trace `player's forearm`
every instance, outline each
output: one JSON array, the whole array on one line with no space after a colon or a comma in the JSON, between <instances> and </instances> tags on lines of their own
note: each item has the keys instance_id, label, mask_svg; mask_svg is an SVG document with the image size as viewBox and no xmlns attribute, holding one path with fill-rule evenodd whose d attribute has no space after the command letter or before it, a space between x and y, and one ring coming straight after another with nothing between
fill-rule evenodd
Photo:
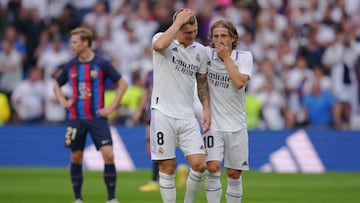
<instances>
[{"instance_id":1,"label":"player's forearm","mask_svg":"<svg viewBox=\"0 0 360 203\"><path fill-rule=\"evenodd\" d=\"M119 104L121 99L123 96L126 90L128 85L127 84L127 83L124 78L120 78L122 79L118 80L117 85L116 94L115 98L110 106L112 110L116 109L117 108Z\"/></svg>"},{"instance_id":2,"label":"player's forearm","mask_svg":"<svg viewBox=\"0 0 360 203\"><path fill-rule=\"evenodd\" d=\"M148 91L145 89L144 88L143 93L139 104L138 111L142 112L145 108L149 95Z\"/></svg>"},{"instance_id":3,"label":"player's forearm","mask_svg":"<svg viewBox=\"0 0 360 203\"><path fill-rule=\"evenodd\" d=\"M239 72L238 67L232 60L230 56L225 58L224 59L224 63L228 72L228 73L233 84L236 88L241 89L246 83L249 79L249 76L241 73Z\"/></svg>"},{"instance_id":4,"label":"player's forearm","mask_svg":"<svg viewBox=\"0 0 360 203\"><path fill-rule=\"evenodd\" d=\"M179 30L181 26L179 23L173 23L164 33L159 36L159 38L154 41L153 45L153 49L156 51L162 51L168 47L170 46L171 42L175 39L176 35Z\"/></svg>"},{"instance_id":5,"label":"player's forearm","mask_svg":"<svg viewBox=\"0 0 360 203\"><path fill-rule=\"evenodd\" d=\"M60 85L56 82L55 83L53 89L55 95L58 102L64 107L66 107L66 99L61 90L61 89Z\"/></svg>"},{"instance_id":6,"label":"player's forearm","mask_svg":"<svg viewBox=\"0 0 360 203\"><path fill-rule=\"evenodd\" d=\"M205 112L207 109L210 109L210 97L208 84L206 74L197 74L197 86L198 96L201 103L203 107L203 108Z\"/></svg>"}]
</instances>

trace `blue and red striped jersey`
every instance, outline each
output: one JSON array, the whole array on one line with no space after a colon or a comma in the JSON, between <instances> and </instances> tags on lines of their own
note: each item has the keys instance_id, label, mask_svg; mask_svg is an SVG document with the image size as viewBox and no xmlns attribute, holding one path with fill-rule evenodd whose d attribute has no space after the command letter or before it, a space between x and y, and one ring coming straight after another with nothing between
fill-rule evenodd
<instances>
[{"instance_id":1,"label":"blue and red striped jersey","mask_svg":"<svg viewBox=\"0 0 360 203\"><path fill-rule=\"evenodd\" d=\"M61 86L67 83L71 85L73 92L72 98L74 102L73 106L69 108L69 120L80 119L85 119L100 118L101 116L95 113L100 109L104 107L104 100L105 82L108 77L112 82L116 83L121 77L121 76L115 69L110 62L103 58L95 54L94 58L89 62L80 62L76 57L69 62L64 65L61 73L57 79L58 84Z\"/></svg>"}]
</instances>

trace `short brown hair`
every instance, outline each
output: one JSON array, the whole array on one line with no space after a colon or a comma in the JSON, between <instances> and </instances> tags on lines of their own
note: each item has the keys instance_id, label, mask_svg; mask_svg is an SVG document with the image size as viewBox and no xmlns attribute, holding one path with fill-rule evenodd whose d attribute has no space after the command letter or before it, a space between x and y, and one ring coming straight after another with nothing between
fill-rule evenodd
<instances>
[{"instance_id":1,"label":"short brown hair","mask_svg":"<svg viewBox=\"0 0 360 203\"><path fill-rule=\"evenodd\" d=\"M209 38L211 47L215 47L211 40L213 36L213 30L218 27L222 27L227 29L229 33L230 37L234 38L235 39L233 43L232 44L232 49L235 49L238 43L238 35L237 30L235 26L232 22L225 20L219 20L217 21L211 25L210 31L210 35Z\"/></svg>"},{"instance_id":2,"label":"short brown hair","mask_svg":"<svg viewBox=\"0 0 360 203\"><path fill-rule=\"evenodd\" d=\"M197 23L197 20L195 15L193 15L184 25L188 24L193 25ZM180 9L174 13L173 18L173 22L175 21L177 16L181 11L185 10L185 8L181 8L183 9Z\"/></svg>"},{"instance_id":3,"label":"short brown hair","mask_svg":"<svg viewBox=\"0 0 360 203\"><path fill-rule=\"evenodd\" d=\"M93 37L94 36L92 31L90 29L83 27L79 27L77 28L76 28L71 31L71 35L79 35L81 40L83 41L87 40L88 42L89 47L91 47L92 43Z\"/></svg>"}]
</instances>

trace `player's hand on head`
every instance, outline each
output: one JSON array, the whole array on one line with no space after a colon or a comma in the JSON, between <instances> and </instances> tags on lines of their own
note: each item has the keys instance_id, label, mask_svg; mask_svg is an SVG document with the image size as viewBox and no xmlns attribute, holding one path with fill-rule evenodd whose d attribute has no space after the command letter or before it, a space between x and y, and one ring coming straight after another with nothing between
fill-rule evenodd
<instances>
[{"instance_id":1,"label":"player's hand on head","mask_svg":"<svg viewBox=\"0 0 360 203\"><path fill-rule=\"evenodd\" d=\"M192 16L195 16L194 12L190 9L186 9L188 8L184 9L178 13L175 21L177 21L182 24L184 24L189 21Z\"/></svg>"}]
</instances>

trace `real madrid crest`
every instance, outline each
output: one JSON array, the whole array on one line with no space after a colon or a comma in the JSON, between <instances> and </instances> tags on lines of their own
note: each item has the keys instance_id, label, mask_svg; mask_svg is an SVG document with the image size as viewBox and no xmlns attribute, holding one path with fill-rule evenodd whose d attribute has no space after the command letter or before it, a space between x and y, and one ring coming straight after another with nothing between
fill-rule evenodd
<instances>
[{"instance_id":1,"label":"real madrid crest","mask_svg":"<svg viewBox=\"0 0 360 203\"><path fill-rule=\"evenodd\" d=\"M200 61L200 54L198 53L197 52L196 57L197 61L201 62Z\"/></svg>"},{"instance_id":2,"label":"real madrid crest","mask_svg":"<svg viewBox=\"0 0 360 203\"><path fill-rule=\"evenodd\" d=\"M95 70L91 70L90 74L92 78L94 78L98 76L98 72Z\"/></svg>"},{"instance_id":3,"label":"real madrid crest","mask_svg":"<svg viewBox=\"0 0 360 203\"><path fill-rule=\"evenodd\" d=\"M163 154L164 152L164 151L163 147L159 147L158 152L159 154Z\"/></svg>"}]
</instances>

